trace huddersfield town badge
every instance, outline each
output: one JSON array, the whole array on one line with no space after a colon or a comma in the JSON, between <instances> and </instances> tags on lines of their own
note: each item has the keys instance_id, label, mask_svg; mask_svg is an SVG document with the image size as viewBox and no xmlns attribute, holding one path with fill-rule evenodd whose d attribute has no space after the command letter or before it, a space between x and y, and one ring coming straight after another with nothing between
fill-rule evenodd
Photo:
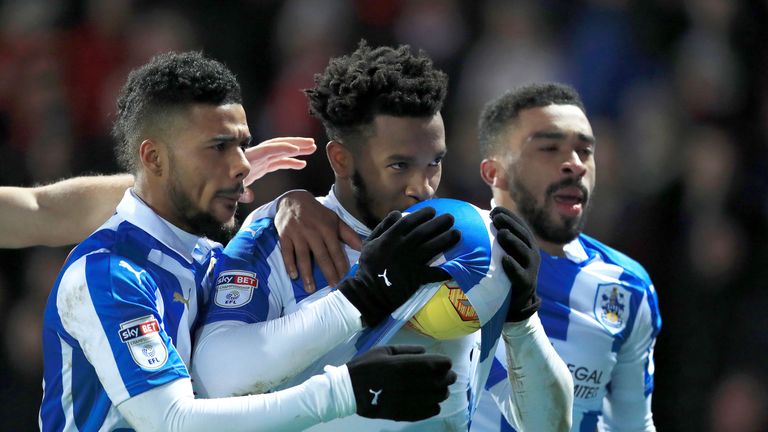
<instances>
[{"instance_id":1,"label":"huddersfield town badge","mask_svg":"<svg viewBox=\"0 0 768 432\"><path fill-rule=\"evenodd\" d=\"M247 304L251 301L253 294L253 290L258 287L258 280L255 273L243 271L224 271L217 277L216 284L216 291L214 299L216 305L225 308L235 308L243 306Z\"/></svg>"},{"instance_id":2,"label":"huddersfield town badge","mask_svg":"<svg viewBox=\"0 0 768 432\"><path fill-rule=\"evenodd\" d=\"M625 329L629 315L629 309L630 291L619 284L613 283L598 285L595 299L594 312L596 318L612 335L616 335Z\"/></svg>"},{"instance_id":3,"label":"huddersfield town badge","mask_svg":"<svg viewBox=\"0 0 768 432\"><path fill-rule=\"evenodd\" d=\"M143 369L152 370L158 369L164 365L168 358L168 352L166 347L159 332L160 330L158 321L151 315L146 316L122 323L120 325L119 335L122 342L127 344L131 355L134 361Z\"/></svg>"}]
</instances>

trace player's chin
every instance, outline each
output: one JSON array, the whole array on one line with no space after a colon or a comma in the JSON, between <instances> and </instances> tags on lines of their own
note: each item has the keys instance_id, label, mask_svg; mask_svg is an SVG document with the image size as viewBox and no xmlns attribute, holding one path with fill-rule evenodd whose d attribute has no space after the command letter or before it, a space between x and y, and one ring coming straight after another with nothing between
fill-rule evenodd
<instances>
[{"instance_id":1,"label":"player's chin","mask_svg":"<svg viewBox=\"0 0 768 432\"><path fill-rule=\"evenodd\" d=\"M211 207L211 213L215 220L225 226L234 225L234 218L238 205L237 201L229 200L216 200Z\"/></svg>"}]
</instances>

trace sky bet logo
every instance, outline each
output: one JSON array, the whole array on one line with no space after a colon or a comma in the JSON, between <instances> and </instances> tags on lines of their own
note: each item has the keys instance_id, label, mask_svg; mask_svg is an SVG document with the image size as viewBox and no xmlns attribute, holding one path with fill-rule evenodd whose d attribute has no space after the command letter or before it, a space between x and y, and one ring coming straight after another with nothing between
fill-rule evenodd
<instances>
[{"instance_id":1,"label":"sky bet logo","mask_svg":"<svg viewBox=\"0 0 768 432\"><path fill-rule=\"evenodd\" d=\"M159 332L159 326L157 321L153 318L150 322L145 322L125 328L122 328L119 333L122 342L125 343L129 341L137 338L143 336Z\"/></svg>"},{"instance_id":2,"label":"sky bet logo","mask_svg":"<svg viewBox=\"0 0 768 432\"><path fill-rule=\"evenodd\" d=\"M235 286L243 288L257 288L258 284L258 279L256 278L254 273L248 272L236 272L228 271L223 273L216 279L216 286L224 286L231 287Z\"/></svg>"}]
</instances>

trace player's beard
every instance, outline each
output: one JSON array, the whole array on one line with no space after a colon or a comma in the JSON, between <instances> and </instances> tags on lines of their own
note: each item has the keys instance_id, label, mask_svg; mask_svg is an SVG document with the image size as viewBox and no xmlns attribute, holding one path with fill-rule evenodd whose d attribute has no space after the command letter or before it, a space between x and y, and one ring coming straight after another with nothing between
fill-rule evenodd
<instances>
[{"instance_id":1,"label":"player's beard","mask_svg":"<svg viewBox=\"0 0 768 432\"><path fill-rule=\"evenodd\" d=\"M214 241L225 244L232 238L237 231L238 225L236 219L230 222L220 223L211 213L199 210L185 192L179 178L182 176L171 176L168 188L168 195L172 205L179 219L189 228L190 232L197 235L204 236ZM227 193L236 191L219 191ZM174 169L171 165L171 173ZM170 164L173 165L173 159Z\"/></svg>"},{"instance_id":2,"label":"player's beard","mask_svg":"<svg viewBox=\"0 0 768 432\"><path fill-rule=\"evenodd\" d=\"M568 178L549 186L545 191L544 202L541 206L537 206L536 197L518 180L518 176L512 176L508 185L511 197L516 204L521 216L526 220L538 237L547 242L563 245L572 241L582 232L590 205L590 195L586 188L576 179ZM554 202L553 195L563 187L578 187L584 196L582 212L580 216L572 217L561 216L559 221L555 221L548 210Z\"/></svg>"},{"instance_id":3,"label":"player's beard","mask_svg":"<svg viewBox=\"0 0 768 432\"><path fill-rule=\"evenodd\" d=\"M362 222L368 227L372 229L382 220L375 216L371 208L371 199L368 190L362 177L356 169L352 177L352 189L355 205Z\"/></svg>"}]
</instances>

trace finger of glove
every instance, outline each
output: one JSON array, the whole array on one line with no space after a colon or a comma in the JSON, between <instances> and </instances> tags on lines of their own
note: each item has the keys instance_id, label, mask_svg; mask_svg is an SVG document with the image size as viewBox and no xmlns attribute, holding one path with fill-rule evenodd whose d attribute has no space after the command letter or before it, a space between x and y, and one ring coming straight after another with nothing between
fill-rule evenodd
<instances>
[{"instance_id":1,"label":"finger of glove","mask_svg":"<svg viewBox=\"0 0 768 432\"><path fill-rule=\"evenodd\" d=\"M425 284L430 283L437 282L446 281L451 279L451 275L445 270L439 267L434 267L425 265L424 267L415 270L416 274L414 277L414 280L419 287Z\"/></svg>"},{"instance_id":2,"label":"finger of glove","mask_svg":"<svg viewBox=\"0 0 768 432\"><path fill-rule=\"evenodd\" d=\"M422 354L426 352L425 347L418 345L388 345L386 346L378 347L371 350L371 351L378 350L386 352L388 355L397 356L407 355Z\"/></svg>"},{"instance_id":3,"label":"finger of glove","mask_svg":"<svg viewBox=\"0 0 768 432\"><path fill-rule=\"evenodd\" d=\"M411 231L402 233L403 237L402 245L408 247L418 245L428 241L450 230L454 223L454 219L452 215L448 214L442 214L412 227Z\"/></svg>"},{"instance_id":4,"label":"finger of glove","mask_svg":"<svg viewBox=\"0 0 768 432\"><path fill-rule=\"evenodd\" d=\"M417 377L424 379L432 379L424 377L429 376L433 377L442 376L448 373L452 367L452 363L449 357L439 354L423 353L421 354L400 354L390 358L392 366L408 376Z\"/></svg>"},{"instance_id":5,"label":"finger of glove","mask_svg":"<svg viewBox=\"0 0 768 432\"><path fill-rule=\"evenodd\" d=\"M400 238L404 237L418 227L428 221L434 218L435 214L435 209L431 207L425 207L415 212L405 215L381 236L392 236L395 238Z\"/></svg>"},{"instance_id":6,"label":"finger of glove","mask_svg":"<svg viewBox=\"0 0 768 432\"><path fill-rule=\"evenodd\" d=\"M520 218L518 216L511 213L499 213L490 217L494 226L498 231L506 229L513 233L524 240L526 244L530 246L534 245L534 237L531 231L525 222Z\"/></svg>"},{"instance_id":7,"label":"finger of glove","mask_svg":"<svg viewBox=\"0 0 768 432\"><path fill-rule=\"evenodd\" d=\"M521 267L518 262L513 259L509 256L503 256L502 259L502 266L506 274L512 283L514 288L515 285L522 286L527 286L529 282L526 270Z\"/></svg>"},{"instance_id":8,"label":"finger of glove","mask_svg":"<svg viewBox=\"0 0 768 432\"><path fill-rule=\"evenodd\" d=\"M392 211L377 225L368 237L367 242L369 242L381 236L385 232L389 230L393 225L402 219L402 214L398 211Z\"/></svg>"},{"instance_id":9,"label":"finger of glove","mask_svg":"<svg viewBox=\"0 0 768 432\"><path fill-rule=\"evenodd\" d=\"M404 400L394 404L387 404L378 411L369 413L359 413L361 416L371 418L383 418L398 421L415 421L427 419L440 413L440 405L431 402L415 401L415 403L406 403Z\"/></svg>"},{"instance_id":10,"label":"finger of glove","mask_svg":"<svg viewBox=\"0 0 768 432\"><path fill-rule=\"evenodd\" d=\"M461 232L457 230L453 229L443 233L428 241L415 246L413 257L417 263L425 263L430 261L439 254L447 251L459 243L461 236Z\"/></svg>"},{"instance_id":11,"label":"finger of glove","mask_svg":"<svg viewBox=\"0 0 768 432\"><path fill-rule=\"evenodd\" d=\"M439 404L431 402L418 401L414 401L414 403L408 403L410 404L403 403L403 406L393 410L392 415L383 418L390 418L397 421L417 421L429 418L439 414L440 410Z\"/></svg>"},{"instance_id":12,"label":"finger of glove","mask_svg":"<svg viewBox=\"0 0 768 432\"><path fill-rule=\"evenodd\" d=\"M497 232L497 241L506 254L519 263L522 268L529 268L535 258L537 251L533 250L530 245L526 244L522 239L505 229Z\"/></svg>"}]
</instances>

